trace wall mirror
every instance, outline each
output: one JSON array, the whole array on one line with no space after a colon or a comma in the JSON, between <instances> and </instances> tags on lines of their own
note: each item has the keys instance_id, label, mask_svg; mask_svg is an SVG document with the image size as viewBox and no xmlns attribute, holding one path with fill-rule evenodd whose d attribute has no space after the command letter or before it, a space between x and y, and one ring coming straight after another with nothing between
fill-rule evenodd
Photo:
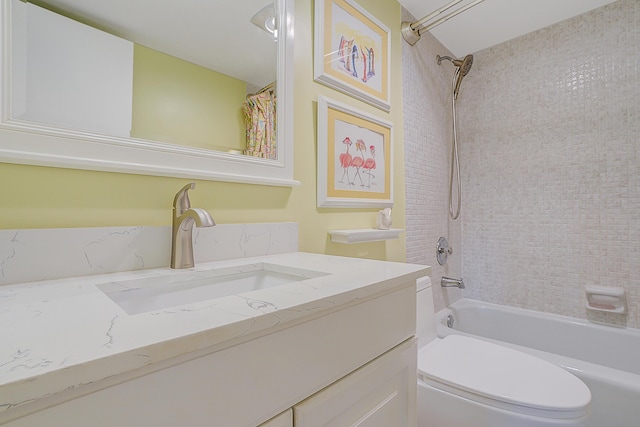
<instances>
[{"instance_id":1,"label":"wall mirror","mask_svg":"<svg viewBox=\"0 0 640 427\"><path fill-rule=\"evenodd\" d=\"M285 186L299 185L293 178L293 0L219 0L214 2L154 0L111 0L107 2L89 2L85 0L34 0L33 4L17 0L0 0L2 15L0 85L0 162ZM274 132L263 126L265 121L275 123ZM265 133L269 133L267 145L263 141Z\"/></svg>"}]
</instances>

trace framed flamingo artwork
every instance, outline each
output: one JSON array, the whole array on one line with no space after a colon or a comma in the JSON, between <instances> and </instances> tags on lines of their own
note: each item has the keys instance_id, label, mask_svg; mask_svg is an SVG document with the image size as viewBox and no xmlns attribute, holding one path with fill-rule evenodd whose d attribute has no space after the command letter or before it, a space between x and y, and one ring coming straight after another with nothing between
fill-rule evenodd
<instances>
[{"instance_id":1,"label":"framed flamingo artwork","mask_svg":"<svg viewBox=\"0 0 640 427\"><path fill-rule=\"evenodd\" d=\"M319 96L318 104L318 184L317 203L319 207L361 207L366 208L389 207L393 206L393 162L392 155L393 127L392 123L328 98Z\"/></svg>"},{"instance_id":2,"label":"framed flamingo artwork","mask_svg":"<svg viewBox=\"0 0 640 427\"><path fill-rule=\"evenodd\" d=\"M365 10L351 0L315 0L314 69L314 80L373 105L385 111L390 112L390 31L387 27Z\"/></svg>"}]
</instances>

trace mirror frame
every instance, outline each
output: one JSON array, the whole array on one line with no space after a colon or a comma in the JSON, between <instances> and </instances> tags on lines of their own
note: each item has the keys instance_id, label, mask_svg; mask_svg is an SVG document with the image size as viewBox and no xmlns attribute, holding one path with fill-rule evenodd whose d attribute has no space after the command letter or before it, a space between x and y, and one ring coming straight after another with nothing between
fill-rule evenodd
<instances>
[{"instance_id":1,"label":"mirror frame","mask_svg":"<svg viewBox=\"0 0 640 427\"><path fill-rule=\"evenodd\" d=\"M277 119L277 161L140 139L107 136L89 132L70 130L47 125L13 119L11 112L11 0L0 0L0 20L2 27L0 34L1 51L0 60L0 162L9 163L137 174L292 187L301 184L293 178L293 49L294 27L293 0L275 0L281 25L278 41L277 77L276 94L278 100Z\"/></svg>"}]
</instances>

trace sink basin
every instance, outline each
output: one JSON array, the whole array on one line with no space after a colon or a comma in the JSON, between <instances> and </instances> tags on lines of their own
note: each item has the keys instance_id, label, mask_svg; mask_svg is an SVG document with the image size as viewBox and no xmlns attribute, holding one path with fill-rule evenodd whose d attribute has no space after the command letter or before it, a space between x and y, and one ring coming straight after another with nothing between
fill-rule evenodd
<instances>
[{"instance_id":1,"label":"sink basin","mask_svg":"<svg viewBox=\"0 0 640 427\"><path fill-rule=\"evenodd\" d=\"M97 285L98 289L129 314L137 314L174 307L185 304L279 286L325 275L329 273L294 268L273 264L259 263L226 268L194 271L171 271L164 275L104 283Z\"/></svg>"}]
</instances>

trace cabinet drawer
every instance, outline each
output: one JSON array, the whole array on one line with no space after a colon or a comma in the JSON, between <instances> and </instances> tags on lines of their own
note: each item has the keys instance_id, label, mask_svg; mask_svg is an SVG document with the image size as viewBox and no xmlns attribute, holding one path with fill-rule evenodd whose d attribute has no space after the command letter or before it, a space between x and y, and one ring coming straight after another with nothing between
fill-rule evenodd
<instances>
[{"instance_id":1,"label":"cabinet drawer","mask_svg":"<svg viewBox=\"0 0 640 427\"><path fill-rule=\"evenodd\" d=\"M403 343L359 369L297 405L294 406L295 427L343 427L348 426L371 427L407 427L416 425L416 359L417 345L414 338Z\"/></svg>"}]
</instances>

